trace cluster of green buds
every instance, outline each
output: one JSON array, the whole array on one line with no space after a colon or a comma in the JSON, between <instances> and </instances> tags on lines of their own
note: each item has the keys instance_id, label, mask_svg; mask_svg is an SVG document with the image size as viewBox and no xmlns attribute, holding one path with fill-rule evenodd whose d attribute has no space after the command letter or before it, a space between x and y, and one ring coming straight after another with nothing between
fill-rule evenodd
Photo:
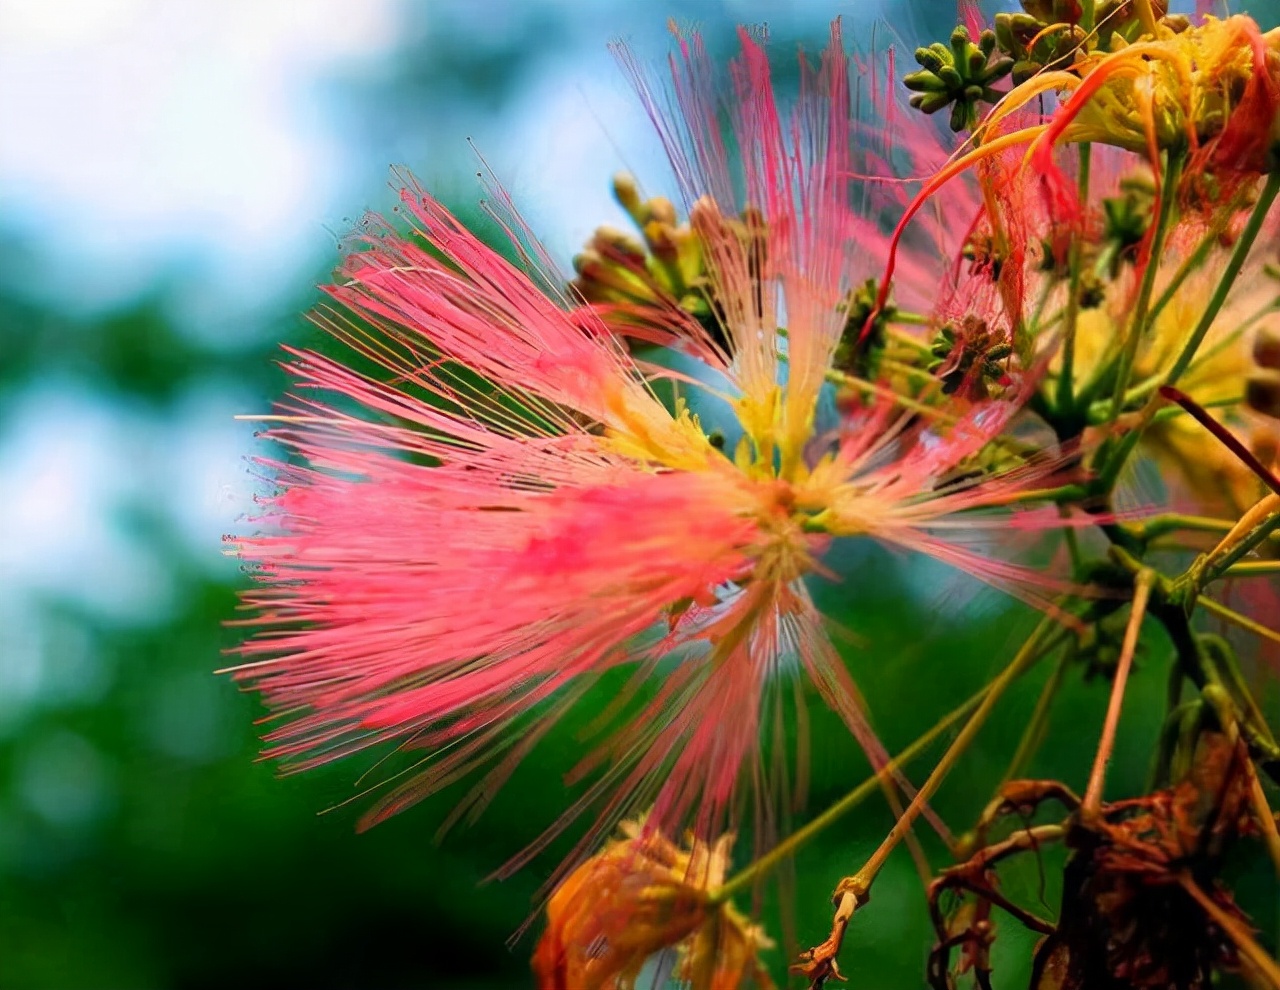
<instances>
[{"instance_id":1,"label":"cluster of green buds","mask_svg":"<svg viewBox=\"0 0 1280 990\"><path fill-rule=\"evenodd\" d=\"M1131 0L1106 0L1096 5L1094 17L1094 34L1090 45L1093 49L1110 52L1135 41L1143 34L1144 29L1138 5ZM1169 0L1150 0L1151 15L1159 25L1179 34L1191 26L1191 21L1186 15L1169 13Z\"/></svg>"},{"instance_id":2,"label":"cluster of green buds","mask_svg":"<svg viewBox=\"0 0 1280 990\"><path fill-rule=\"evenodd\" d=\"M1149 173L1142 172L1121 179L1118 196L1103 198L1103 235L1095 270L1099 276L1104 272L1115 278L1123 261L1134 257L1134 251L1147 234L1153 218L1155 202L1155 186Z\"/></svg>"},{"instance_id":3,"label":"cluster of green buds","mask_svg":"<svg viewBox=\"0 0 1280 990\"><path fill-rule=\"evenodd\" d=\"M1105 285L1116 278L1125 263L1133 263L1137 256L1136 250L1148 232L1153 221L1155 202L1155 187L1149 172L1141 171L1121 179L1117 196L1101 198L1102 212L1100 236L1077 242L1076 248L1081 252L1082 268L1079 276L1078 303L1081 309L1091 309L1100 305L1105 297ZM1041 270L1062 278L1067 276L1069 260L1064 246L1046 239L1041 242Z\"/></svg>"},{"instance_id":4,"label":"cluster of green buds","mask_svg":"<svg viewBox=\"0 0 1280 990\"><path fill-rule=\"evenodd\" d=\"M582 252L572 260L577 276L571 285L585 302L650 307L674 303L706 323L712 316L706 290L706 272L701 241L688 223L679 223L674 205L664 197L642 199L635 181L623 173L613 179L613 194L632 220L640 237L609 227L598 228Z\"/></svg>"},{"instance_id":5,"label":"cluster of green buds","mask_svg":"<svg viewBox=\"0 0 1280 990\"><path fill-rule=\"evenodd\" d=\"M973 127L979 118L979 102L995 103L1004 94L991 87L1009 73L1013 66L1013 59L996 52L997 38L992 30L983 30L975 44L964 26L957 26L952 33L949 46L939 42L916 50L915 58L921 69L906 76L903 82L912 93L910 104L928 115L951 106L950 125L955 133Z\"/></svg>"},{"instance_id":6,"label":"cluster of green buds","mask_svg":"<svg viewBox=\"0 0 1280 990\"><path fill-rule=\"evenodd\" d=\"M974 127L980 117L979 103L995 103L1005 94L992 86L1008 75L1016 86L1042 71L1068 69L1080 55L1094 51L1109 51L1135 40L1143 31L1142 19L1133 0L1107 0L1097 4L1087 24L1082 0L1021 0L1021 11L995 14L993 30L983 30L975 43L964 25L954 28L948 45L940 42L916 50L915 59L922 68L903 77L904 84L912 93L910 104L928 114L951 106L950 127L957 132ZM1185 16L1168 14L1168 0L1149 0L1150 13L1163 26L1179 33L1191 24Z\"/></svg>"},{"instance_id":7,"label":"cluster of green buds","mask_svg":"<svg viewBox=\"0 0 1280 990\"><path fill-rule=\"evenodd\" d=\"M1079 24L1082 14L1079 0L1024 0L1021 13L997 13L994 19L996 40L1000 51L1013 60L1011 75L1015 84L1020 84L1040 71L1066 68L1074 61L1076 54L1087 44L1087 34Z\"/></svg>"},{"instance_id":8,"label":"cluster of green buds","mask_svg":"<svg viewBox=\"0 0 1280 990\"><path fill-rule=\"evenodd\" d=\"M953 395L963 391L971 399L985 399L991 397L1008 372L1005 363L1013 356L1014 348L1004 335L989 326L985 320L971 314L965 316L959 323L947 322L942 325L930 344L931 359L926 369L940 378L943 394Z\"/></svg>"},{"instance_id":9,"label":"cluster of green buds","mask_svg":"<svg viewBox=\"0 0 1280 990\"><path fill-rule=\"evenodd\" d=\"M597 229L583 251L573 259L576 276L570 286L585 303L622 306L630 311L621 322L648 323L644 311L676 306L693 316L714 341L727 348L723 312L715 298L713 281L708 270L703 238L711 230L729 234L739 241L751 276L763 282L766 263L767 223L760 209L748 206L735 216L724 216L711 198L705 196L692 205L689 220L679 222L674 205L664 197L642 199L632 177L620 173L613 181L613 194L632 220L640 236L605 226Z\"/></svg>"},{"instance_id":10,"label":"cluster of green buds","mask_svg":"<svg viewBox=\"0 0 1280 990\"><path fill-rule=\"evenodd\" d=\"M1078 275L1077 301L1080 309L1086 310L1098 307L1106 298L1106 285L1093 268L1087 265L1087 260L1093 252L1093 243L1079 240L1071 242L1060 236L1043 237L1039 244L1040 258L1039 268L1043 272L1049 273L1056 279L1063 280L1070 277L1071 253L1074 245L1086 262Z\"/></svg>"},{"instance_id":11,"label":"cluster of green buds","mask_svg":"<svg viewBox=\"0 0 1280 990\"><path fill-rule=\"evenodd\" d=\"M879 293L879 280L872 278L848 293L845 304L846 321L833 358L833 366L838 370L865 378L877 377L886 342L886 326L896 318L897 308L890 302L877 310L876 303ZM867 327L868 319L872 324Z\"/></svg>"}]
</instances>

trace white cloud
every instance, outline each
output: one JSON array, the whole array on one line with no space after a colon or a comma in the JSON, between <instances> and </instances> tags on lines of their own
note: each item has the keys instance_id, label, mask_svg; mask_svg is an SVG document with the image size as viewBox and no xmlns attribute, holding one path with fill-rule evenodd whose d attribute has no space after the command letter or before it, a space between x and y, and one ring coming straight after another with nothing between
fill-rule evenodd
<instances>
[{"instance_id":1,"label":"white cloud","mask_svg":"<svg viewBox=\"0 0 1280 990\"><path fill-rule=\"evenodd\" d=\"M324 240L318 222L347 176L348 156L335 144L316 105L315 82L332 69L386 51L393 43L393 7L388 0L220 0L216 3L176 3L163 0L0 0L0 205L9 217L41 234L56 229L58 246L68 246L80 263L110 264L124 280L148 278L155 262L179 243L222 253L229 278L267 280L297 263L300 248Z\"/></svg>"},{"instance_id":2,"label":"white cloud","mask_svg":"<svg viewBox=\"0 0 1280 990\"><path fill-rule=\"evenodd\" d=\"M145 419L118 408L109 412L89 396L65 384L49 381L26 392L7 424L0 446L0 593L17 596L39 593L68 597L110 617L145 620L166 612L171 604L171 577L161 562L120 524L119 512L138 498L165 499L165 483L138 467L152 432Z\"/></svg>"}]
</instances>

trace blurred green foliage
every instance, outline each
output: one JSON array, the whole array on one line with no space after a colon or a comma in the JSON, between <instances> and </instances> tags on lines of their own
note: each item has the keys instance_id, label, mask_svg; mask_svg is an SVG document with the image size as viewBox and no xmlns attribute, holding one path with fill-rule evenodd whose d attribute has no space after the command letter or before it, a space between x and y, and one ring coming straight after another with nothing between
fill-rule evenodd
<instances>
[{"instance_id":1,"label":"blurred green foliage","mask_svg":"<svg viewBox=\"0 0 1280 990\"><path fill-rule=\"evenodd\" d=\"M239 633L228 626L244 576L217 564L218 545L194 549L175 531L163 484L118 509L118 525L159 564L167 602L140 616L111 616L52 592L32 593L21 606L33 644L2 638L0 716L0 989L90 988L466 988L527 986L534 933L506 942L535 911L537 890L572 843L572 833L510 881L483 880L554 821L567 802L562 777L589 744L581 735L586 716L551 733L478 822L436 841L435 828L468 785L462 784L363 836L355 834L361 760L282 780L257 758L259 705L213 672ZM106 411L142 407L164 422L195 388L230 380L258 397L252 412L266 410L284 389L275 340L330 346L295 315L316 300L306 285L295 286L258 319L259 331L233 348L189 332L172 298L182 287L160 283L138 300L93 314L8 281L0 285L0 417L39 382L89 390ZM832 565L852 581L817 587L889 751L897 751L996 673L1031 625L1030 611L953 575L852 543L835 550ZM337 93L350 109L377 106L360 124L390 134L412 133L414 101L498 108L541 59L560 57L558 45L529 46L518 31L492 45L447 23L428 38L408 31L402 57L373 91ZM861 987L920 987L931 937L921 887L904 850L895 856L845 948L844 969ZM770 961L780 976L797 937L806 946L825 936L834 882L859 864L892 823L883 801L873 801L800 854L785 889L794 908L786 920L778 913L777 885L766 886L760 908L780 945ZM972 822L999 780L1047 670L1038 670L1017 686L936 801L937 812L959 832ZM1074 671L1033 772L1081 787L1101 720L1106 687ZM1143 787L1167 670L1166 646L1156 640L1134 678L1109 791L1133 794ZM843 728L811 698L813 740L809 810L819 810L864 779L869 769ZM1010 873L1010 889L1053 913L1055 853L1047 853L1043 879L1030 860ZM1028 938L1015 936L996 950L1000 986L1025 985ZM528 30L554 43L564 15L530 12ZM707 34L728 40L730 10L716 6ZM39 267L21 244L8 244L16 270ZM1264 933L1276 924L1268 904L1250 904ZM458 172L471 171L465 148L458 148Z\"/></svg>"}]
</instances>

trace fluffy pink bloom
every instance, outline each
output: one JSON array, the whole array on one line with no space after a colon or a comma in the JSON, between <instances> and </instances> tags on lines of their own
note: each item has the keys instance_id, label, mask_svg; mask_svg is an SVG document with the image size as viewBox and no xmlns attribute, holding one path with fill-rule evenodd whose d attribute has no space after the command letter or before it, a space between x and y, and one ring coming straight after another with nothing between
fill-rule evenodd
<instances>
[{"instance_id":1,"label":"fluffy pink bloom","mask_svg":"<svg viewBox=\"0 0 1280 990\"><path fill-rule=\"evenodd\" d=\"M260 534L233 539L234 552L254 566L255 585L244 598L255 614L236 676L256 687L283 722L268 735L268 753L299 769L384 742L426 751L417 774L388 794L369 819L381 819L483 765L490 769L457 814L484 802L562 713L602 674L625 663L636 672L631 687L603 717L611 732L578 770L592 785L560 823L593 806L600 818L584 846L597 845L614 822L653 803L649 822L669 833L686 824L711 835L748 791L773 797L795 779L783 760L762 768L757 744L785 701L803 704L794 686L807 680L878 761L884 759L804 583L832 536L865 536L948 560L994 583L1027 589L1024 573L956 543L959 511L1000 505L1043 471L1029 468L977 484L942 482L1008 425L1016 400L958 407L946 424L907 420L886 401L828 428L819 426L820 396L845 320L842 302L849 290L884 267L886 243L855 165L848 68L837 25L818 69L805 68L800 98L789 116L778 111L764 49L748 32L732 69L732 98L722 103L697 36L681 39L670 108L634 73L671 159L707 256L732 352L725 374L743 437L734 450L721 452L686 408L665 408L632 358L589 310L573 312L466 230L435 200L411 184L402 195L416 238L370 220L329 294L343 307L321 317L365 372L310 351L291 351L296 393L269 434L293 455L270 466L279 489L267 499ZM729 223L749 204L761 213L764 250L755 254ZM1045 520L1041 513L1005 514L999 524ZM925 271L907 252L903 270Z\"/></svg>"}]
</instances>

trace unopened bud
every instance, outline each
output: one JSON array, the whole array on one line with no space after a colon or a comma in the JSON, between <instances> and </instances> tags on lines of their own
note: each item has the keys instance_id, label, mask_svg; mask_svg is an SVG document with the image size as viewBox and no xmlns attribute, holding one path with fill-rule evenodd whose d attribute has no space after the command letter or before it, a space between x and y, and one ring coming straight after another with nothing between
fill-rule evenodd
<instances>
[{"instance_id":1,"label":"unopened bud","mask_svg":"<svg viewBox=\"0 0 1280 990\"><path fill-rule=\"evenodd\" d=\"M612 185L615 198L628 214L639 224L644 224L644 205L640 196L637 184L632 176L626 173L619 173L614 176Z\"/></svg>"},{"instance_id":2,"label":"unopened bud","mask_svg":"<svg viewBox=\"0 0 1280 990\"><path fill-rule=\"evenodd\" d=\"M1275 370L1280 370L1280 328L1273 326L1267 326L1260 329L1254 339L1252 350L1253 361L1260 367Z\"/></svg>"},{"instance_id":3,"label":"unopened bud","mask_svg":"<svg viewBox=\"0 0 1280 990\"><path fill-rule=\"evenodd\" d=\"M674 226L678 220L675 208L669 199L662 197L654 197L646 203L647 212L646 221L653 220Z\"/></svg>"},{"instance_id":4,"label":"unopened bud","mask_svg":"<svg viewBox=\"0 0 1280 990\"><path fill-rule=\"evenodd\" d=\"M677 250L676 243L677 227L654 220L646 224L643 229L644 236L654 255L664 260L668 260L674 256Z\"/></svg>"},{"instance_id":5,"label":"unopened bud","mask_svg":"<svg viewBox=\"0 0 1280 990\"><path fill-rule=\"evenodd\" d=\"M1248 407L1261 414L1270 418L1280 420L1280 373L1269 371L1257 373L1248 377L1245 386L1245 402Z\"/></svg>"},{"instance_id":6,"label":"unopened bud","mask_svg":"<svg viewBox=\"0 0 1280 990\"><path fill-rule=\"evenodd\" d=\"M592 275L599 271L604 265L602 256L594 249L589 248L573 256L572 263L575 272L581 275Z\"/></svg>"},{"instance_id":7,"label":"unopened bud","mask_svg":"<svg viewBox=\"0 0 1280 990\"><path fill-rule=\"evenodd\" d=\"M604 255L619 255L627 259L642 262L645 255L644 246L632 235L612 227L602 226L595 231L590 246Z\"/></svg>"}]
</instances>

